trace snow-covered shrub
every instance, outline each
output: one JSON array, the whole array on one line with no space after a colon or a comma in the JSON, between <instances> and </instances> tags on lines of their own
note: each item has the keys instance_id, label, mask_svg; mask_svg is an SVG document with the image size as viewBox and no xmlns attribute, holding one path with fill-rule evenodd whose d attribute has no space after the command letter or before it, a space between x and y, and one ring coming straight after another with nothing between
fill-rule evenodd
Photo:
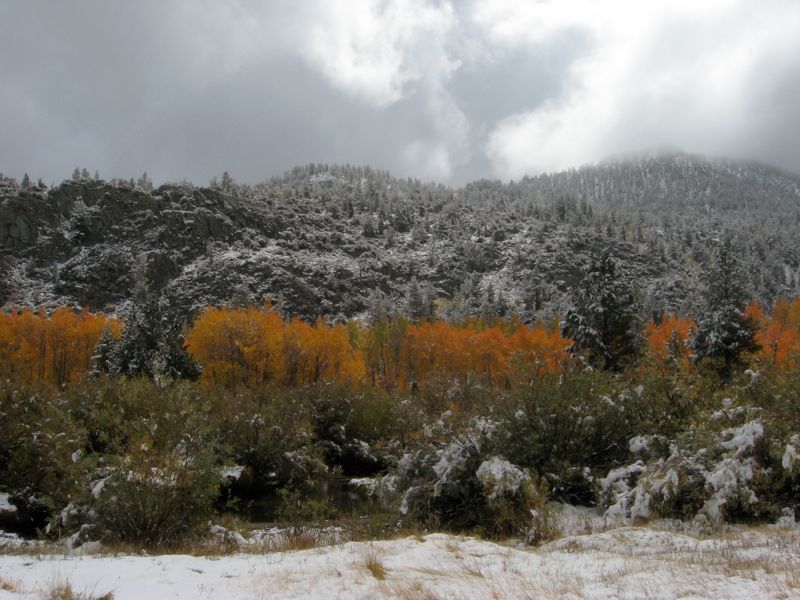
<instances>
[{"instance_id":1,"label":"snow-covered shrub","mask_svg":"<svg viewBox=\"0 0 800 600\"><path fill-rule=\"evenodd\" d=\"M669 449L659 456L648 451L657 445L663 448L663 439L638 437L631 440L631 447L641 458L627 467L613 469L600 482L598 493L599 501L607 507L606 516L636 520L658 516L696 519L700 523L715 525L723 522L772 517L780 513L786 498L781 497L788 476L779 467L782 461L781 448L791 456L791 440L781 442L779 433L757 417L739 425L719 428L719 422L737 421L751 410L740 411L727 406L724 411L715 411L709 422L718 426L716 431L697 427L670 444Z\"/></svg>"},{"instance_id":2,"label":"snow-covered shrub","mask_svg":"<svg viewBox=\"0 0 800 600\"><path fill-rule=\"evenodd\" d=\"M271 390L260 390L238 394L231 400L226 410L220 417L218 437L228 445L232 461L244 467L241 477L229 483L230 491L236 496L249 498L288 486L299 489L310 489L328 473L322 454L314 445L313 432L303 404Z\"/></svg>"},{"instance_id":3,"label":"snow-covered shrub","mask_svg":"<svg viewBox=\"0 0 800 600\"><path fill-rule=\"evenodd\" d=\"M313 389L314 394L310 402L310 417L316 441L323 450L328 467L340 467L346 475L369 475L378 472L386 466L380 451L376 447L390 435L394 429L393 406L386 395L374 390L353 391L344 386L332 385L325 385Z\"/></svg>"},{"instance_id":4,"label":"snow-covered shrub","mask_svg":"<svg viewBox=\"0 0 800 600\"><path fill-rule=\"evenodd\" d=\"M608 470L609 465L623 464L628 455L630 439L640 427L654 427L650 424L643 425L643 414L649 418L650 405L656 403L653 397L644 391L632 390L616 385L608 374L600 372L586 373L572 372L561 378L543 379L529 389L511 392L508 403L502 407L504 419L499 444L504 455L515 464L529 468L545 481L554 497L573 503L591 503L594 499L594 476Z\"/></svg>"},{"instance_id":5,"label":"snow-covered shrub","mask_svg":"<svg viewBox=\"0 0 800 600\"><path fill-rule=\"evenodd\" d=\"M424 441L412 451L405 454L393 468L390 484L401 492L399 509L402 514L423 525L431 528L458 531L477 530L484 534L497 537L520 536L531 542L538 541L550 535L545 503L547 496L539 481L526 470L519 468L495 453L495 439L500 423L485 418L475 417L460 431L453 425L449 414L445 413L437 422L426 428Z\"/></svg>"},{"instance_id":6,"label":"snow-covered shrub","mask_svg":"<svg viewBox=\"0 0 800 600\"><path fill-rule=\"evenodd\" d=\"M680 518L692 517L702 505L704 494L704 482L697 468L697 464L674 447L674 451L665 458L659 458L647 464L639 460L627 466L611 470L606 477L599 480L599 502L607 508L606 517L638 520L657 516Z\"/></svg>"}]
</instances>

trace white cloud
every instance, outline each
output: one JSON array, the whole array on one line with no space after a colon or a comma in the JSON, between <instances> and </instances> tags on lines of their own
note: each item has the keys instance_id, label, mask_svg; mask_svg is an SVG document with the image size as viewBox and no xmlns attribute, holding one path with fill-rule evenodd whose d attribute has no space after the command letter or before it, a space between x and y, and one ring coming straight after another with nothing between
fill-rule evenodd
<instances>
[{"instance_id":1,"label":"white cloud","mask_svg":"<svg viewBox=\"0 0 800 600\"><path fill-rule=\"evenodd\" d=\"M450 59L445 49L446 38L456 22L450 3L434 3L422 0L331 0L317 3L305 15L308 20L298 32L298 45L303 56L335 86L378 107L385 107L399 100L411 91L412 87L421 81L449 76L458 64Z\"/></svg>"},{"instance_id":2,"label":"white cloud","mask_svg":"<svg viewBox=\"0 0 800 600\"><path fill-rule=\"evenodd\" d=\"M494 45L537 49L567 32L579 32L589 40L589 51L570 67L564 94L526 112L507 117L498 123L489 136L486 151L496 174L505 177L561 169L600 159L606 155L661 144L674 144L695 151L728 154L748 150L748 121L759 119L752 111L764 109L747 102L750 87L759 76L759 66L773 54L800 56L800 5L770 2L758 3L731 0L693 1L650 0L646 2L627 0L599 3L586 0L566 0L525 3L497 0L475 4L470 16ZM782 72L766 85L780 84Z\"/></svg>"},{"instance_id":3,"label":"white cloud","mask_svg":"<svg viewBox=\"0 0 800 600\"><path fill-rule=\"evenodd\" d=\"M409 98L415 98L425 110L428 127L418 138L407 143L400 153L407 170L428 178L447 179L451 176L454 164L465 160L468 122L445 86L459 64L448 49L450 38L458 24L451 2L429 0L323 0L307 5L296 30L299 51L309 64L328 80L334 87L366 104L365 109L382 110Z\"/></svg>"}]
</instances>

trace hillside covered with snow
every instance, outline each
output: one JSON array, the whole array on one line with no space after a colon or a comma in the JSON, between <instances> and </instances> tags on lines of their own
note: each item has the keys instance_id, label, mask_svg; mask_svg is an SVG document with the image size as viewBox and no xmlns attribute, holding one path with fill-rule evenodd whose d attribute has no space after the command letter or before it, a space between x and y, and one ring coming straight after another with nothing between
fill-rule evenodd
<instances>
[{"instance_id":1,"label":"hillside covered with snow","mask_svg":"<svg viewBox=\"0 0 800 600\"><path fill-rule=\"evenodd\" d=\"M269 299L287 314L309 319L347 317L397 311L459 319L466 315L517 315L528 321L564 312L570 291L593 252L609 248L636 277L646 310L690 312L699 300L697 276L709 258L709 248L723 231L732 231L748 270L752 295L768 306L780 295L797 295L800 279L800 177L767 166L671 152L616 159L579 169L510 182L480 181L457 188L392 177L387 173L361 167L309 165L256 185L239 185L228 177L207 187L168 183L153 190L149 181L103 180L80 176L53 187L0 178L0 304L7 307L62 304L114 311L132 297L137 286L157 291L188 311L211 304L260 304Z\"/></svg>"}]
</instances>

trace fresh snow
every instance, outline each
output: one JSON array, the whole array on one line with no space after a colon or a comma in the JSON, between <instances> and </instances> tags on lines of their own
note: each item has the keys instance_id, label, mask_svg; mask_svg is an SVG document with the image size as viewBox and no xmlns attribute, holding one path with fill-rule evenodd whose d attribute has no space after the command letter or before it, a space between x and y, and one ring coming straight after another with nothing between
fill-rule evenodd
<instances>
[{"instance_id":1,"label":"fresh snow","mask_svg":"<svg viewBox=\"0 0 800 600\"><path fill-rule=\"evenodd\" d=\"M735 450L738 455L753 448L758 441L763 437L764 431L763 425L758 421L751 421L739 427L725 430L722 433L723 437L730 437L719 444L724 448L730 450Z\"/></svg>"},{"instance_id":2,"label":"fresh snow","mask_svg":"<svg viewBox=\"0 0 800 600\"><path fill-rule=\"evenodd\" d=\"M5 512L12 513L17 511L17 507L11 503L8 493L0 492L0 513Z\"/></svg>"},{"instance_id":3,"label":"fresh snow","mask_svg":"<svg viewBox=\"0 0 800 600\"><path fill-rule=\"evenodd\" d=\"M387 541L341 543L327 547L298 551L202 557L181 555L143 556L21 554L0 556L0 600L40 600L55 586L69 584L74 592L91 598L111 591L115 600L154 599L229 599L234 600L368 598L536 598L631 599L714 598L739 599L800 598L800 584L796 576L800 563L800 533L796 529L736 530L719 538L699 539L680 533L640 527L623 527L599 533L565 537L536 549L514 547L471 538L438 534ZM387 572L382 581L373 576L366 563L378 560Z\"/></svg>"},{"instance_id":4,"label":"fresh snow","mask_svg":"<svg viewBox=\"0 0 800 600\"><path fill-rule=\"evenodd\" d=\"M484 461L479 467L476 472L477 479L481 482L485 489L490 490L489 499L494 500L507 494L514 495L518 493L520 488L530 479L525 473L511 463L496 456L490 460Z\"/></svg>"}]
</instances>

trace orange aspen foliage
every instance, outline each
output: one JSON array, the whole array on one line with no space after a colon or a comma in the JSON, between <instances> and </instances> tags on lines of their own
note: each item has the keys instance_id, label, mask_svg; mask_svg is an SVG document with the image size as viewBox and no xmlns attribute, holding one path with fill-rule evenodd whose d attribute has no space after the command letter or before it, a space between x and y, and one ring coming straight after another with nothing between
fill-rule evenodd
<instances>
[{"instance_id":1,"label":"orange aspen foliage","mask_svg":"<svg viewBox=\"0 0 800 600\"><path fill-rule=\"evenodd\" d=\"M293 319L288 326L284 341L284 354L286 366L286 373L284 381L285 385L299 385L315 383L322 381L354 382L363 378L365 370L362 355L352 346L349 329L343 325L330 326L321 318L312 326L299 319Z\"/></svg>"},{"instance_id":2,"label":"orange aspen foliage","mask_svg":"<svg viewBox=\"0 0 800 600\"><path fill-rule=\"evenodd\" d=\"M204 367L203 378L214 384L233 386L240 384L255 385L284 379L285 367L283 349L284 345L285 325L281 317L269 304L262 308L251 307L244 309L208 308L195 321L187 336L187 346L190 352Z\"/></svg>"},{"instance_id":3,"label":"orange aspen foliage","mask_svg":"<svg viewBox=\"0 0 800 600\"><path fill-rule=\"evenodd\" d=\"M753 299L749 302L744 311L744 316L749 318L760 328L764 326L768 320L763 309L757 301Z\"/></svg>"},{"instance_id":4,"label":"orange aspen foliage","mask_svg":"<svg viewBox=\"0 0 800 600\"><path fill-rule=\"evenodd\" d=\"M681 366L689 366L689 351L686 345L691 328L696 327L696 323L688 318L671 315L665 315L659 323L650 322L646 325L644 333L648 350L659 359L663 368L671 357L678 360Z\"/></svg>"},{"instance_id":5,"label":"orange aspen foliage","mask_svg":"<svg viewBox=\"0 0 800 600\"><path fill-rule=\"evenodd\" d=\"M512 379L517 382L523 381L527 382L544 373L556 372L562 369L569 357L567 349L571 345L571 341L563 337L558 329L549 329L542 327L527 327L523 326L511 335L513 371Z\"/></svg>"},{"instance_id":6,"label":"orange aspen foliage","mask_svg":"<svg viewBox=\"0 0 800 600\"><path fill-rule=\"evenodd\" d=\"M42 382L60 386L76 380L87 372L91 365L91 356L104 328L109 325L115 333L119 333L119 323L114 319L107 319L102 313L78 312L61 306L48 315L42 308L35 312L30 310L0 314L0 376L28 382Z\"/></svg>"},{"instance_id":7,"label":"orange aspen foliage","mask_svg":"<svg viewBox=\"0 0 800 600\"><path fill-rule=\"evenodd\" d=\"M401 383L401 375L403 346L408 326L407 320L401 317L389 320L385 319L362 331L360 338L367 379L370 384L389 390L399 387Z\"/></svg>"},{"instance_id":8,"label":"orange aspen foliage","mask_svg":"<svg viewBox=\"0 0 800 600\"><path fill-rule=\"evenodd\" d=\"M784 369L795 366L800 358L800 299L790 303L784 299L779 299L774 306L771 318L767 318L759 306L754 301L749 305L746 314L750 315L758 325L756 340L762 347L758 354L761 360L773 365L779 369Z\"/></svg>"},{"instance_id":9,"label":"orange aspen foliage","mask_svg":"<svg viewBox=\"0 0 800 600\"><path fill-rule=\"evenodd\" d=\"M562 368L568 357L566 350L570 343L556 331L517 324L513 327L487 326L485 322L475 320L460 327L437 322L408 326L403 345L404 378L400 387L418 386L423 387L434 378L451 380L455 384L465 384L470 377L479 378L486 386L499 387L509 387L513 382L528 381L539 373L555 371Z\"/></svg>"}]
</instances>

